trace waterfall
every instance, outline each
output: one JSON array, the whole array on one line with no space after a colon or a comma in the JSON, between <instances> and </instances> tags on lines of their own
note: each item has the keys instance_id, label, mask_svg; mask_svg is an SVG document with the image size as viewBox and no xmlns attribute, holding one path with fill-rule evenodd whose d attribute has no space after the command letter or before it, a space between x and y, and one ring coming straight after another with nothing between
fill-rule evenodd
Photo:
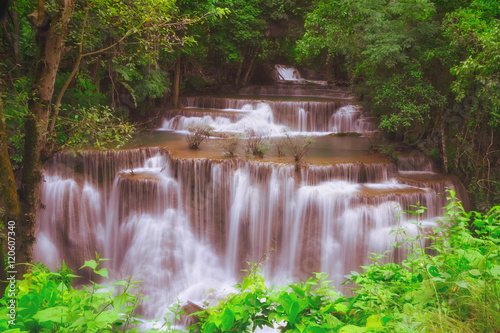
<instances>
[{"instance_id":1,"label":"waterfall","mask_svg":"<svg viewBox=\"0 0 500 333\"><path fill-rule=\"evenodd\" d=\"M273 75L276 81L293 81L302 80L302 78L298 70L293 67L282 65L277 64L274 68Z\"/></svg>"},{"instance_id":2,"label":"waterfall","mask_svg":"<svg viewBox=\"0 0 500 333\"><path fill-rule=\"evenodd\" d=\"M246 128L256 129L265 127L270 134L277 134L286 127L294 131L307 132L353 132L364 133L376 131L376 125L371 119L364 116L361 108L346 101L319 100L309 101L289 101L265 99L226 98L214 97L190 97L183 100L185 107L180 115L178 111L167 113L162 126L163 130L170 130L183 131L186 126L196 124L206 124L211 126L218 132L242 132ZM199 110L205 110L204 114Z\"/></svg>"},{"instance_id":3,"label":"waterfall","mask_svg":"<svg viewBox=\"0 0 500 333\"><path fill-rule=\"evenodd\" d=\"M299 95L316 97L273 98L257 96L253 98L191 97L183 99L184 109L167 111L160 133L168 137L171 131L185 132L188 125L209 124L216 132L243 133L249 129L267 136L280 136L287 129L309 135L324 135L316 147L318 154L327 151L317 164L293 164L240 159L179 158L163 149L153 147L103 152L86 152L81 155L59 153L45 164L41 198L43 206L38 217L34 257L54 270L64 259L70 268L77 269L96 252L113 260L105 262L113 278L141 280L141 291L151 302L144 302L141 312L148 318L162 317L167 307L177 299L204 302L210 289L227 290L241 278L247 261L256 262L269 251L264 271L267 281L280 284L305 279L314 272L325 271L338 287L349 272L369 263L369 253L387 251L396 239L390 232L393 227L404 227L410 234L418 231L403 212L415 204L428 207L422 218L422 225L432 225L443 212L446 188L454 188L465 203L467 199L463 186L458 179L438 173L431 160L419 154L402 155L397 165L367 150L367 138L340 138L326 135L330 133L357 132L367 136L376 130L376 120L365 115L363 109L347 99L339 100L319 97L324 88L297 86L293 88L258 88L260 92L300 91ZM404 256L404 249L398 249L394 258Z\"/></svg>"},{"instance_id":4,"label":"waterfall","mask_svg":"<svg viewBox=\"0 0 500 333\"><path fill-rule=\"evenodd\" d=\"M96 251L113 260L106 263L117 279L132 275L134 279L145 281L141 290L151 301L143 306L144 315L151 318L160 316L165 307L177 297L201 301L209 288L225 288L235 282L248 261L256 261L273 247L266 272L271 281L278 281L284 277L289 280L305 278L313 271L326 271L338 284L350 270L368 262L368 253L387 249L391 242L388 233L397 223L396 214L418 203L430 207L424 218L431 219L441 214L442 199L437 198L436 191L443 191L445 185L458 186L452 180L439 186L423 186L400 177L392 164L345 164L303 167L298 178L294 165L251 162L243 159L232 161L178 160L159 149L139 149L120 152L88 153L77 159L60 154L46 165L42 194L43 209L39 217L35 257L54 269L64 258L70 267L77 268Z\"/></svg>"}]
</instances>

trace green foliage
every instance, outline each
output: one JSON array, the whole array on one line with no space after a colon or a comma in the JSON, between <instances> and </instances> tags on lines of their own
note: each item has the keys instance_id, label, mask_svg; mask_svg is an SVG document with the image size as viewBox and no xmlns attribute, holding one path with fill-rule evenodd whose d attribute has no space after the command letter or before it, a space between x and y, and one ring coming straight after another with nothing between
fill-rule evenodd
<instances>
[{"instance_id":1,"label":"green foliage","mask_svg":"<svg viewBox=\"0 0 500 333\"><path fill-rule=\"evenodd\" d=\"M10 155L12 166L14 170L18 169L21 165L23 159L24 147L24 139L25 135L23 131L24 123L24 119L28 111L29 91L31 88L31 81L26 77L22 77L12 81L12 88L6 91L2 99L4 106L4 110L5 122L8 133L8 143L12 148Z\"/></svg>"},{"instance_id":2,"label":"green foliage","mask_svg":"<svg viewBox=\"0 0 500 333\"><path fill-rule=\"evenodd\" d=\"M190 332L200 331L209 333L214 332L254 332L257 328L274 327L280 331L315 332L327 332L328 330L342 328L348 329L349 325L345 325L345 313L347 309L345 298L328 285L325 274L318 273L313 277L304 282L278 288L267 288L260 270L261 264L249 264L251 268L248 275L243 279L242 283L236 286L240 292L228 295L219 305L197 314L202 320L189 328Z\"/></svg>"},{"instance_id":3,"label":"green foliage","mask_svg":"<svg viewBox=\"0 0 500 333\"><path fill-rule=\"evenodd\" d=\"M448 199L452 200L446 209L445 219L430 233L423 232L423 226L416 222L418 234L405 237L398 246L405 246L411 249L410 253L400 265L392 264L382 264L379 257L375 257L372 265L364 267L365 273L353 273L349 278L359 286L356 290L358 307L389 316L388 326L397 332L404 331L413 332L421 329L443 331L463 332L496 331L500 328L500 317L497 310L500 306L499 300L500 272L500 207L494 207L485 215L474 212L466 213L460 204L454 201L455 193L450 190ZM425 249L420 245L430 240L432 244ZM418 208L413 214L420 214L424 211Z\"/></svg>"},{"instance_id":4,"label":"green foliage","mask_svg":"<svg viewBox=\"0 0 500 333\"><path fill-rule=\"evenodd\" d=\"M451 89L456 95L456 101L462 101L470 96L476 101L471 105L472 121L478 121L478 116L485 114L488 125L497 128L500 124L500 115L498 111L500 104L500 82L498 78L500 71L499 59L500 53L500 5L496 2L491 2L476 0L467 8L461 8L447 15L443 23L445 34L451 41L452 50L465 54L462 59L451 68L451 72L456 78L452 85Z\"/></svg>"},{"instance_id":5,"label":"green foliage","mask_svg":"<svg viewBox=\"0 0 500 333\"><path fill-rule=\"evenodd\" d=\"M225 73L229 70L231 74L224 78L234 84L235 79L244 84L249 82L243 82L247 72L250 78L253 67L251 63L257 59L262 63L273 64L279 59L288 59L294 62L295 41L301 37L303 31L302 24L304 13L312 1L308 0L253 0L249 1L235 0L224 0L216 5L229 8L230 12L225 19L214 21L210 26L210 32L207 36L208 48L208 60L215 59L212 66L221 67Z\"/></svg>"},{"instance_id":6,"label":"green foliage","mask_svg":"<svg viewBox=\"0 0 500 333\"><path fill-rule=\"evenodd\" d=\"M425 118L430 118L431 109L437 107L444 105L445 99L435 89L429 82L423 81L423 75L421 71L409 71L409 74L398 74L393 76L387 81L374 89L379 93L375 96L377 111L389 107L394 111L389 114L383 114L381 119L380 128L390 132L395 132L399 129L404 128L411 128L417 123L423 123Z\"/></svg>"},{"instance_id":7,"label":"green foliage","mask_svg":"<svg viewBox=\"0 0 500 333\"><path fill-rule=\"evenodd\" d=\"M197 75L193 75L186 78L185 84L185 88L191 91L201 92L205 92L210 86L214 84L214 82L204 77Z\"/></svg>"},{"instance_id":8,"label":"green foliage","mask_svg":"<svg viewBox=\"0 0 500 333\"><path fill-rule=\"evenodd\" d=\"M227 19L215 22L214 26L216 33L211 37L217 50L223 53L226 61L231 62L239 62L243 61L248 48L258 46L264 41L264 32L268 25L264 18L264 13L265 7L262 0L253 0L251 1L222 1L218 6L227 7L230 9Z\"/></svg>"},{"instance_id":9,"label":"green foliage","mask_svg":"<svg viewBox=\"0 0 500 333\"><path fill-rule=\"evenodd\" d=\"M45 267L34 265L30 273L26 274L23 280L17 281L16 299L17 309L15 325L10 325L7 319L9 299L7 293L0 301L2 305L0 309L0 327L1 331L19 332L139 332L136 328L128 329L138 322L132 312L139 306L140 296L131 292L138 282L132 282L130 278L126 281L116 281L109 286L101 286L90 280L90 287L86 286L82 290L71 288L71 279L78 278L63 264L62 269L55 273L48 271ZM88 267L95 276L108 277L108 271L104 268L100 268L101 262L108 259L102 259L97 255L95 260L86 261L80 269Z\"/></svg>"},{"instance_id":10,"label":"green foliage","mask_svg":"<svg viewBox=\"0 0 500 333\"><path fill-rule=\"evenodd\" d=\"M168 80L165 72L158 70L148 70L141 80L135 86L135 91L137 95L137 101L143 101L146 97L155 98L159 98L169 91L170 82Z\"/></svg>"},{"instance_id":11,"label":"green foliage","mask_svg":"<svg viewBox=\"0 0 500 333\"><path fill-rule=\"evenodd\" d=\"M228 137L230 138L225 138L217 142L219 147L222 151L222 156L225 157L232 158L238 156L238 152L237 152L241 144L242 139L239 135L236 135L232 136Z\"/></svg>"},{"instance_id":12,"label":"green foliage","mask_svg":"<svg viewBox=\"0 0 500 333\"><path fill-rule=\"evenodd\" d=\"M392 160L397 163L399 162L399 152L395 149L393 145L384 143L382 143L378 148L382 154L386 156Z\"/></svg>"},{"instance_id":13,"label":"green foliage","mask_svg":"<svg viewBox=\"0 0 500 333\"><path fill-rule=\"evenodd\" d=\"M257 156L258 157L263 158L266 153L272 148L269 143L269 139L265 135L258 133L252 129L250 129L245 131L246 139L245 152L249 155Z\"/></svg>"},{"instance_id":14,"label":"green foliage","mask_svg":"<svg viewBox=\"0 0 500 333\"><path fill-rule=\"evenodd\" d=\"M82 107L89 107L106 103L106 96L102 93L100 93L98 88L95 83L95 78L92 78L90 73L82 70L75 78L75 84L67 90L62 100L63 107L68 108L72 105L78 105ZM55 89L59 90L66 81L69 76L69 73L62 73L56 78Z\"/></svg>"},{"instance_id":15,"label":"green foliage","mask_svg":"<svg viewBox=\"0 0 500 333\"><path fill-rule=\"evenodd\" d=\"M111 108L103 106L86 108L82 107L72 109L67 118L61 118L57 125L59 135L58 140L63 148L70 148L78 151L92 146L99 149L110 148L120 148L131 138L131 134L135 131L135 127L115 116Z\"/></svg>"}]
</instances>

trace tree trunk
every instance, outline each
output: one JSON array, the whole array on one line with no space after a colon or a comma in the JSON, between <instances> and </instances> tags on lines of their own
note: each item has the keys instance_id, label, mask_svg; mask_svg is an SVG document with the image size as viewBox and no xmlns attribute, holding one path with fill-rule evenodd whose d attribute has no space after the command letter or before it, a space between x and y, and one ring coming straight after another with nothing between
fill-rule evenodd
<instances>
[{"instance_id":1,"label":"tree trunk","mask_svg":"<svg viewBox=\"0 0 500 333\"><path fill-rule=\"evenodd\" d=\"M31 247L35 239L34 235L36 218L38 210L41 205L40 198L40 192L43 175L43 163L48 157L41 153L45 147L48 126L55 81L64 48L64 43L67 33L68 25L73 9L73 0L58 1L60 9L52 14L52 18L45 14L45 0L38 0L38 34L37 38L38 54L32 94L33 98L29 101L29 108L25 123L25 151L23 163L21 190L21 197L24 212L23 221L19 225L20 240L19 238L20 247L17 254L19 258L18 262L31 262Z\"/></svg>"},{"instance_id":2,"label":"tree trunk","mask_svg":"<svg viewBox=\"0 0 500 333\"><path fill-rule=\"evenodd\" d=\"M448 159L446 145L445 126L445 110L443 107L441 115L442 117L440 126L441 142L442 146L443 160L444 171L447 175L448 173Z\"/></svg>"},{"instance_id":3,"label":"tree trunk","mask_svg":"<svg viewBox=\"0 0 500 333\"><path fill-rule=\"evenodd\" d=\"M2 22L7 39L14 59L15 64L19 64L21 59L20 52L20 26L18 18L18 14L14 4L8 15L11 20L13 32L9 31L8 19L6 19Z\"/></svg>"},{"instance_id":4,"label":"tree trunk","mask_svg":"<svg viewBox=\"0 0 500 333\"><path fill-rule=\"evenodd\" d=\"M333 61L330 55L327 56L326 65L326 77L325 77L328 82L331 81L332 81L332 63Z\"/></svg>"},{"instance_id":5,"label":"tree trunk","mask_svg":"<svg viewBox=\"0 0 500 333\"><path fill-rule=\"evenodd\" d=\"M15 221L17 226L20 221L21 211L19 199L13 171L10 160L7 143L7 132L5 124L3 120L3 104L0 96L0 186L3 199L3 205L5 212L3 217L5 225L9 221ZM17 229L11 230L7 230L15 233L0 234L0 290L5 290L5 281L7 281L6 270L4 258L4 254L6 253L5 240L7 239L6 235L12 235L14 239L17 239ZM13 271L16 269L11 269L9 270Z\"/></svg>"},{"instance_id":6,"label":"tree trunk","mask_svg":"<svg viewBox=\"0 0 500 333\"><path fill-rule=\"evenodd\" d=\"M240 62L238 66L238 69L235 80L235 86L238 86L239 84L239 83L241 76L244 60Z\"/></svg>"},{"instance_id":7,"label":"tree trunk","mask_svg":"<svg viewBox=\"0 0 500 333\"><path fill-rule=\"evenodd\" d=\"M252 54L248 68L242 82L242 85L245 86L247 85L249 80L250 80L251 74L253 71L253 67L255 66L255 62L260 52L260 48L257 48L253 54Z\"/></svg>"},{"instance_id":8,"label":"tree trunk","mask_svg":"<svg viewBox=\"0 0 500 333\"><path fill-rule=\"evenodd\" d=\"M181 57L180 54L177 58L175 65L174 73L173 94L173 99L172 104L173 108L178 108L179 104L178 99L179 101L180 85L181 65Z\"/></svg>"}]
</instances>

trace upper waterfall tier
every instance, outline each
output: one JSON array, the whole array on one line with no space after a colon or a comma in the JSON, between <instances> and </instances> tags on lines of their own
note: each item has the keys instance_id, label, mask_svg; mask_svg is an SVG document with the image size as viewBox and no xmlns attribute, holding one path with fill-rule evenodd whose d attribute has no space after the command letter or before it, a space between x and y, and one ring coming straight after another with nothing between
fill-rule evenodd
<instances>
[{"instance_id":1,"label":"upper waterfall tier","mask_svg":"<svg viewBox=\"0 0 500 333\"><path fill-rule=\"evenodd\" d=\"M263 99L226 98L218 97L188 97L181 100L185 109L167 112L165 118L162 129L181 131L189 125L198 124L210 125L215 131L226 132L244 132L247 128L270 135L279 135L287 128L293 131L308 132L329 132L333 133L344 132L351 132L366 133L375 131L377 127L373 119L364 116L359 106L351 105L345 101L321 100L316 99L310 100L285 100ZM201 112L204 108L206 112Z\"/></svg>"},{"instance_id":2,"label":"upper waterfall tier","mask_svg":"<svg viewBox=\"0 0 500 333\"><path fill-rule=\"evenodd\" d=\"M329 86L327 81L316 80L304 79L297 68L291 66L276 64L274 67L272 74L273 80L276 82L280 82L290 84L304 85L325 86Z\"/></svg>"}]
</instances>

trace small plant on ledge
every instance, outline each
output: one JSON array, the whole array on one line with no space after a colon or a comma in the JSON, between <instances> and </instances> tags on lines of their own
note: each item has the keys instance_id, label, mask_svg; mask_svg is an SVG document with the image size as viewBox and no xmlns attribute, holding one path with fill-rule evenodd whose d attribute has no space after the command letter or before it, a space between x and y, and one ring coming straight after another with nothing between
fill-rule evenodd
<instances>
[{"instance_id":1,"label":"small plant on ledge","mask_svg":"<svg viewBox=\"0 0 500 333\"><path fill-rule=\"evenodd\" d=\"M300 162L300 161L305 155L309 150L312 145L316 142L314 139L309 136L293 136L286 132L284 140L285 140L285 144L292 155L296 163Z\"/></svg>"},{"instance_id":2,"label":"small plant on ledge","mask_svg":"<svg viewBox=\"0 0 500 333\"><path fill-rule=\"evenodd\" d=\"M241 144L241 142L242 138L238 135L236 135L219 141L218 143L218 147L222 150L222 156L225 157L231 158L239 156L238 155L238 150Z\"/></svg>"},{"instance_id":3,"label":"small plant on ledge","mask_svg":"<svg viewBox=\"0 0 500 333\"><path fill-rule=\"evenodd\" d=\"M190 133L186 136L186 141L188 145L189 149L198 150L201 143L212 134L213 128L206 124L191 124L184 128Z\"/></svg>"},{"instance_id":4,"label":"small plant on ledge","mask_svg":"<svg viewBox=\"0 0 500 333\"><path fill-rule=\"evenodd\" d=\"M263 158L266 153L271 149L268 138L264 134L257 133L254 129L249 129L245 131L247 139L246 143L245 152L249 155L257 156L258 157Z\"/></svg>"}]
</instances>

